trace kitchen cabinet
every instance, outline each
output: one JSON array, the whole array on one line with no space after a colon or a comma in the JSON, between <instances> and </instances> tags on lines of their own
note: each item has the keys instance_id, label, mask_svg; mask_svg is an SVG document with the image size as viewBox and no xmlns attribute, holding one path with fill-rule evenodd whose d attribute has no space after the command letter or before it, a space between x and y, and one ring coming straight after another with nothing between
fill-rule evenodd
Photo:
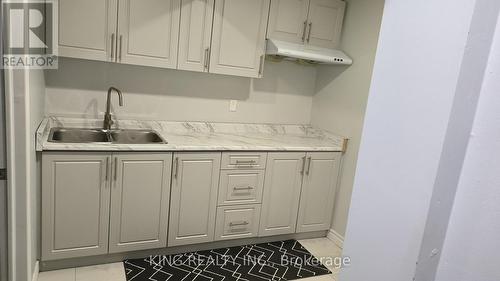
<instances>
[{"instance_id":1,"label":"kitchen cabinet","mask_svg":"<svg viewBox=\"0 0 500 281\"><path fill-rule=\"evenodd\" d=\"M58 0L58 27L59 31L58 40L59 56L103 61L114 61L116 48L116 28L118 0Z\"/></svg>"},{"instance_id":2,"label":"kitchen cabinet","mask_svg":"<svg viewBox=\"0 0 500 281\"><path fill-rule=\"evenodd\" d=\"M264 187L264 191L259 232L259 236L268 236L295 233L302 181L302 175L304 167L305 157L305 153L285 152L278 152L274 153L269 153L267 157L267 164Z\"/></svg>"},{"instance_id":3,"label":"kitchen cabinet","mask_svg":"<svg viewBox=\"0 0 500 281\"><path fill-rule=\"evenodd\" d=\"M124 153L113 154L112 169L111 204L109 245L109 253L132 251L167 247L168 210L170 197L170 184L172 157L172 153L150 153L146 154Z\"/></svg>"},{"instance_id":4,"label":"kitchen cabinet","mask_svg":"<svg viewBox=\"0 0 500 281\"><path fill-rule=\"evenodd\" d=\"M209 242L214 241L214 237L219 176L220 169L221 153L175 153L174 158L171 198L170 221L169 227L168 246L174 246Z\"/></svg>"},{"instance_id":5,"label":"kitchen cabinet","mask_svg":"<svg viewBox=\"0 0 500 281\"><path fill-rule=\"evenodd\" d=\"M119 6L117 36L117 62L131 64L167 68L177 68L177 58L180 12L180 0L119 0Z\"/></svg>"},{"instance_id":6,"label":"kitchen cabinet","mask_svg":"<svg viewBox=\"0 0 500 281\"><path fill-rule=\"evenodd\" d=\"M271 38L296 43L304 43L306 34L308 22L309 0L272 0L271 5L271 14L269 18L268 37Z\"/></svg>"},{"instance_id":7,"label":"kitchen cabinet","mask_svg":"<svg viewBox=\"0 0 500 281\"><path fill-rule=\"evenodd\" d=\"M251 77L255 78L262 77L265 57L265 43L270 0L218 0L215 4L215 11L212 36L212 42L210 62L210 72L212 73Z\"/></svg>"},{"instance_id":8,"label":"kitchen cabinet","mask_svg":"<svg viewBox=\"0 0 500 281\"><path fill-rule=\"evenodd\" d=\"M42 152L42 240L42 260L47 261L195 244L216 241L329 230L330 226L341 157L341 153L327 152L179 152L174 154L167 152L115 152Z\"/></svg>"},{"instance_id":9,"label":"kitchen cabinet","mask_svg":"<svg viewBox=\"0 0 500 281\"><path fill-rule=\"evenodd\" d=\"M300 199L300 204L297 222L297 233L326 230L330 229L333 212L334 203L341 153L319 152L307 153L301 194Z\"/></svg>"},{"instance_id":10,"label":"kitchen cabinet","mask_svg":"<svg viewBox=\"0 0 500 281\"><path fill-rule=\"evenodd\" d=\"M270 11L270 18L268 32L268 38L303 44L312 47L314 46L328 48L335 48L339 45L345 9L345 2L341 0L305 0L301 1L295 0L273 0Z\"/></svg>"},{"instance_id":11,"label":"kitchen cabinet","mask_svg":"<svg viewBox=\"0 0 500 281\"><path fill-rule=\"evenodd\" d=\"M106 254L108 250L108 233L110 197L110 155L105 153L92 153L43 153L42 158L42 215L41 219L42 239L42 260L52 260Z\"/></svg>"},{"instance_id":12,"label":"kitchen cabinet","mask_svg":"<svg viewBox=\"0 0 500 281\"><path fill-rule=\"evenodd\" d=\"M201 72L209 72L210 49L211 45L212 26L214 11L214 0L182 0L181 7L181 19L179 35L179 44L178 69Z\"/></svg>"},{"instance_id":13,"label":"kitchen cabinet","mask_svg":"<svg viewBox=\"0 0 500 281\"><path fill-rule=\"evenodd\" d=\"M139 0L59 0L59 56L140 65L167 68L177 68L177 55L180 12L180 0L151 0L147 1Z\"/></svg>"},{"instance_id":14,"label":"kitchen cabinet","mask_svg":"<svg viewBox=\"0 0 500 281\"><path fill-rule=\"evenodd\" d=\"M225 240L246 238L257 237L258 233L261 204L256 204L254 205L226 206L218 207L217 213L216 236L216 241Z\"/></svg>"},{"instance_id":15,"label":"kitchen cabinet","mask_svg":"<svg viewBox=\"0 0 500 281\"><path fill-rule=\"evenodd\" d=\"M42 154L42 260L51 260L98 255L113 253L166 247L169 203L172 153L133 153L51 152Z\"/></svg>"},{"instance_id":16,"label":"kitchen cabinet","mask_svg":"<svg viewBox=\"0 0 500 281\"><path fill-rule=\"evenodd\" d=\"M307 41L308 45L317 46L328 48L336 48L340 41L343 20L345 9L345 2L340 0L311 0L309 11L309 21Z\"/></svg>"}]
</instances>

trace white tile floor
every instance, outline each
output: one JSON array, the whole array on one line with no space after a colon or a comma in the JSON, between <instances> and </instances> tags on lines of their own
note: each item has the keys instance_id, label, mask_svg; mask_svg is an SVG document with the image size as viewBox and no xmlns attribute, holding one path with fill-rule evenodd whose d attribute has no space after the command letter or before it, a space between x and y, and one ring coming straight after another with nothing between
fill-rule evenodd
<instances>
[{"instance_id":1,"label":"white tile floor","mask_svg":"<svg viewBox=\"0 0 500 281\"><path fill-rule=\"evenodd\" d=\"M38 281L126 281L123 265L123 263L114 263L95 266L75 268L69 269L45 272L40 273L39 276ZM317 258L326 257L341 257L341 249L330 240L326 238L317 238L319 239L299 240L300 243ZM328 268L335 274L304 279L300 280L307 281L329 281L336 280L335 278L337 271L333 266Z\"/></svg>"}]
</instances>

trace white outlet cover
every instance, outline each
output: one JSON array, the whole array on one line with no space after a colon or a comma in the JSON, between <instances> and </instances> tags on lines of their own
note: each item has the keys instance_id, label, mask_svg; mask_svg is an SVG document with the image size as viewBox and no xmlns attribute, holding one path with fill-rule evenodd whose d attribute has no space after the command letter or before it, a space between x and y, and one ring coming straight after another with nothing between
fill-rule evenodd
<instances>
[{"instance_id":1,"label":"white outlet cover","mask_svg":"<svg viewBox=\"0 0 500 281\"><path fill-rule=\"evenodd\" d=\"M237 111L238 101L236 100L231 100L230 103L230 112L235 112Z\"/></svg>"}]
</instances>

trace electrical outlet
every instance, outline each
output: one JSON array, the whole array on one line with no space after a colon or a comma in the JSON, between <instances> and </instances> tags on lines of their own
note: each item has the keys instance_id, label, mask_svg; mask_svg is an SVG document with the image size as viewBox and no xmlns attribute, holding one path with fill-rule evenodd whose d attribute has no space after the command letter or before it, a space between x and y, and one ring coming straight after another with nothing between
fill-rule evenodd
<instances>
[{"instance_id":1,"label":"electrical outlet","mask_svg":"<svg viewBox=\"0 0 500 281\"><path fill-rule=\"evenodd\" d=\"M231 112L235 112L237 111L238 101L236 100L231 100L230 102L230 106L229 111Z\"/></svg>"}]
</instances>

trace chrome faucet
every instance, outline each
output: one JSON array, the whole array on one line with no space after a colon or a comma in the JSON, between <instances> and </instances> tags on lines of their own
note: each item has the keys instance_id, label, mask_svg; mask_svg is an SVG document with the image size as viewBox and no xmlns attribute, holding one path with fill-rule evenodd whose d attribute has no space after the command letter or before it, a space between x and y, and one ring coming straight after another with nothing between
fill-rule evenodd
<instances>
[{"instance_id":1,"label":"chrome faucet","mask_svg":"<svg viewBox=\"0 0 500 281\"><path fill-rule=\"evenodd\" d=\"M103 129L106 130L111 130L111 128L114 122L112 119L111 112L110 114L111 106L111 94L114 90L118 95L119 99L119 105L123 107L123 97L122 92L118 89L114 87L110 87L108 90L107 95L107 101L106 110L104 118Z\"/></svg>"}]
</instances>

